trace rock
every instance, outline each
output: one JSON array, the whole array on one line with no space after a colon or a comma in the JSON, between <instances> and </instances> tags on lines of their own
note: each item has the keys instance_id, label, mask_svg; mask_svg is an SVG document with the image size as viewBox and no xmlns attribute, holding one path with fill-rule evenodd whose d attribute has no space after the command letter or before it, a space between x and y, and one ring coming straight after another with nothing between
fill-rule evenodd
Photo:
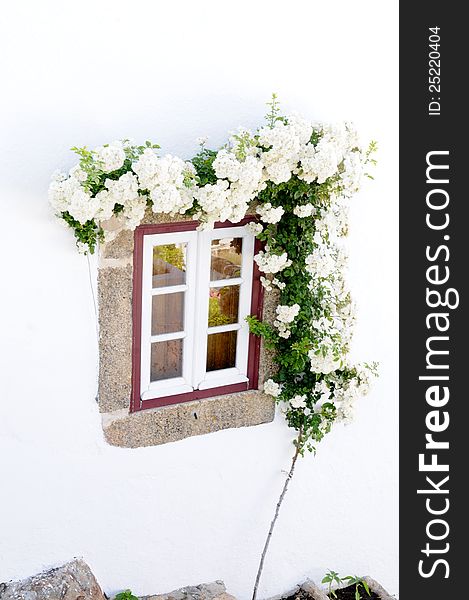
<instances>
[{"instance_id":1,"label":"rock","mask_svg":"<svg viewBox=\"0 0 469 600\"><path fill-rule=\"evenodd\" d=\"M88 565L82 560L76 559L60 567L49 570L20 581L4 583L0 583L0 600L105 600L103 593Z\"/></svg>"},{"instance_id":2,"label":"rock","mask_svg":"<svg viewBox=\"0 0 469 600\"><path fill-rule=\"evenodd\" d=\"M370 577L366 576L364 578L372 592L379 596L381 600L395 600L395 598L388 593L380 584Z\"/></svg>"},{"instance_id":3,"label":"rock","mask_svg":"<svg viewBox=\"0 0 469 600\"><path fill-rule=\"evenodd\" d=\"M301 587L302 586L296 585L294 588L286 592L281 593L271 597L270 596L268 600L284 600L296 594L300 591Z\"/></svg>"},{"instance_id":4,"label":"rock","mask_svg":"<svg viewBox=\"0 0 469 600\"><path fill-rule=\"evenodd\" d=\"M189 586L170 592L166 594L146 596L142 597L141 600L236 600L232 595L228 594L223 581L217 580L217 581L205 584L201 584L196 586Z\"/></svg>"},{"instance_id":5,"label":"rock","mask_svg":"<svg viewBox=\"0 0 469 600\"><path fill-rule=\"evenodd\" d=\"M324 590L318 586L311 580L307 579L301 586L301 589L308 593L314 600L329 600L329 599Z\"/></svg>"}]
</instances>

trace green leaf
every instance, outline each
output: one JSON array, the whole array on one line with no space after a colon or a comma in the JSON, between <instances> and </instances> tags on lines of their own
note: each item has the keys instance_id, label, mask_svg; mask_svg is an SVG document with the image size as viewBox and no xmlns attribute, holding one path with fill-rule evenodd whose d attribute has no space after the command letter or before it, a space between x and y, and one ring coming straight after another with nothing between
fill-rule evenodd
<instances>
[{"instance_id":1,"label":"green leaf","mask_svg":"<svg viewBox=\"0 0 469 600\"><path fill-rule=\"evenodd\" d=\"M115 600L140 600L130 591L132 590L128 589L124 591L119 593L115 596Z\"/></svg>"}]
</instances>

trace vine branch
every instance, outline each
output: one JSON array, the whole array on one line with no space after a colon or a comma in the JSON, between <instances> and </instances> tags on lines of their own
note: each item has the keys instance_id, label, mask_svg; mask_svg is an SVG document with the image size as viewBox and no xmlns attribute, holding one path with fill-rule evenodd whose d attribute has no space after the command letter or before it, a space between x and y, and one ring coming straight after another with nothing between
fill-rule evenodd
<instances>
[{"instance_id":1,"label":"vine branch","mask_svg":"<svg viewBox=\"0 0 469 600\"><path fill-rule=\"evenodd\" d=\"M261 557L253 591L252 600L256 600L257 596L258 588L262 573L266 556L270 543L274 528L278 518L281 506L285 497L290 481L292 478L294 473L297 460L301 452L302 432L302 428L300 428L295 444L296 446L296 450L292 459L292 462L276 507L274 516L270 526L269 531L264 546Z\"/></svg>"}]
</instances>

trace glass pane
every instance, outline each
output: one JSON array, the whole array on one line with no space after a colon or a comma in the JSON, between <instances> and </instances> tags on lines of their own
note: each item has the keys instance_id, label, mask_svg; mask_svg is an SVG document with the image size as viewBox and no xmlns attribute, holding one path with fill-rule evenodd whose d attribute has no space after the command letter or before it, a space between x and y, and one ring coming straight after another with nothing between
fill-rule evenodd
<instances>
[{"instance_id":1,"label":"glass pane","mask_svg":"<svg viewBox=\"0 0 469 600\"><path fill-rule=\"evenodd\" d=\"M186 257L187 243L181 243L179 244L171 244L156 246L153 249L153 288L185 284L186 278Z\"/></svg>"},{"instance_id":2,"label":"glass pane","mask_svg":"<svg viewBox=\"0 0 469 600\"><path fill-rule=\"evenodd\" d=\"M208 335L207 358L207 372L223 369L235 367L236 363L236 353L237 331L230 331L227 332Z\"/></svg>"},{"instance_id":3,"label":"glass pane","mask_svg":"<svg viewBox=\"0 0 469 600\"><path fill-rule=\"evenodd\" d=\"M152 343L151 348L151 381L157 381L182 376L183 339Z\"/></svg>"},{"instance_id":4,"label":"glass pane","mask_svg":"<svg viewBox=\"0 0 469 600\"><path fill-rule=\"evenodd\" d=\"M238 284L233 286L225 286L221 288L211 288L210 291L209 303L208 326L211 327L236 323L238 322L238 313L240 289Z\"/></svg>"},{"instance_id":5,"label":"glass pane","mask_svg":"<svg viewBox=\"0 0 469 600\"><path fill-rule=\"evenodd\" d=\"M213 240L211 247L211 273L210 278L212 281L240 277L241 273L242 254L242 238L222 238L224 239Z\"/></svg>"},{"instance_id":6,"label":"glass pane","mask_svg":"<svg viewBox=\"0 0 469 600\"><path fill-rule=\"evenodd\" d=\"M185 292L178 292L171 294L154 295L152 298L152 335L178 332L184 330L184 302Z\"/></svg>"}]
</instances>

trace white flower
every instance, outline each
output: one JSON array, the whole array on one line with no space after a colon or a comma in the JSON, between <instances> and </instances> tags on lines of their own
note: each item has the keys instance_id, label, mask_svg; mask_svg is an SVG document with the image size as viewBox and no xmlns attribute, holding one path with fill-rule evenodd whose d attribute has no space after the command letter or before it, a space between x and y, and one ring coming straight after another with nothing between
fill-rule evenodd
<instances>
[{"instance_id":1,"label":"white flower","mask_svg":"<svg viewBox=\"0 0 469 600\"><path fill-rule=\"evenodd\" d=\"M286 161L272 159L272 162L269 164L267 156L270 153L265 153L263 156L263 160L269 180L276 184L278 184L289 181L291 177L292 171L292 167L290 163Z\"/></svg>"},{"instance_id":2,"label":"white flower","mask_svg":"<svg viewBox=\"0 0 469 600\"><path fill-rule=\"evenodd\" d=\"M264 185L261 183L262 177L262 165L256 157L252 156L246 156L243 160L239 160L236 154L225 149L221 149L218 153L213 163L213 167L218 178L222 180L226 179L231 182L230 191L230 197L226 202L232 206L244 212L238 215L237 220L241 220L245 213L248 207L248 203L255 198Z\"/></svg>"},{"instance_id":3,"label":"white flower","mask_svg":"<svg viewBox=\"0 0 469 600\"><path fill-rule=\"evenodd\" d=\"M196 143L200 146L205 146L208 141L208 136L201 136L196 139Z\"/></svg>"},{"instance_id":4,"label":"white flower","mask_svg":"<svg viewBox=\"0 0 469 600\"><path fill-rule=\"evenodd\" d=\"M198 189L197 194L197 200L203 211L207 216L207 220L213 222L218 221L224 221L228 220L231 213L231 206L229 200L230 195L229 182L225 180L219 180L214 184L208 184Z\"/></svg>"},{"instance_id":5,"label":"white flower","mask_svg":"<svg viewBox=\"0 0 469 600\"><path fill-rule=\"evenodd\" d=\"M270 291L273 289L272 286L272 282L268 279L263 276L261 276L260 279L262 285L265 290Z\"/></svg>"},{"instance_id":6,"label":"white flower","mask_svg":"<svg viewBox=\"0 0 469 600\"><path fill-rule=\"evenodd\" d=\"M218 152L213 164L213 168L218 179L227 179L235 183L240 177L243 165L234 154L224 149L223 149Z\"/></svg>"},{"instance_id":7,"label":"white flower","mask_svg":"<svg viewBox=\"0 0 469 600\"><path fill-rule=\"evenodd\" d=\"M280 281L276 278L274 278L271 283L277 287L281 290L283 290L286 286L285 282L282 282Z\"/></svg>"},{"instance_id":8,"label":"white flower","mask_svg":"<svg viewBox=\"0 0 469 600\"><path fill-rule=\"evenodd\" d=\"M137 177L128 171L117 180L106 179L105 186L113 197L116 203L124 205L128 202L134 200L139 194L138 182Z\"/></svg>"},{"instance_id":9,"label":"white flower","mask_svg":"<svg viewBox=\"0 0 469 600\"><path fill-rule=\"evenodd\" d=\"M193 165L169 154L159 158L152 148L147 148L133 165L133 169L138 177L140 189L149 190L153 205L152 209L154 213L177 214L182 214L192 207L197 189L195 185L195 170Z\"/></svg>"},{"instance_id":10,"label":"white flower","mask_svg":"<svg viewBox=\"0 0 469 600\"><path fill-rule=\"evenodd\" d=\"M95 159L101 169L106 173L112 172L122 167L126 157L122 142L116 141L110 144L97 147L93 152L95 157Z\"/></svg>"},{"instance_id":11,"label":"white flower","mask_svg":"<svg viewBox=\"0 0 469 600\"><path fill-rule=\"evenodd\" d=\"M359 395L364 396L369 393L372 381L376 376L376 370L369 366L365 364L361 365L361 364L356 367L357 375L357 389Z\"/></svg>"},{"instance_id":12,"label":"white flower","mask_svg":"<svg viewBox=\"0 0 469 600\"><path fill-rule=\"evenodd\" d=\"M260 160L253 156L248 156L241 162L242 168L239 175L238 183L243 192L249 196L250 200L254 199L262 189L264 189L266 185L262 178L263 178L263 166Z\"/></svg>"},{"instance_id":13,"label":"white flower","mask_svg":"<svg viewBox=\"0 0 469 600\"><path fill-rule=\"evenodd\" d=\"M256 236L262 232L263 228L262 224L252 221L246 224L246 228L252 235Z\"/></svg>"},{"instance_id":14,"label":"white flower","mask_svg":"<svg viewBox=\"0 0 469 600\"><path fill-rule=\"evenodd\" d=\"M263 388L264 393L270 395L274 397L278 397L281 393L281 386L277 383L272 380L273 379L269 379L265 381Z\"/></svg>"},{"instance_id":15,"label":"white flower","mask_svg":"<svg viewBox=\"0 0 469 600\"><path fill-rule=\"evenodd\" d=\"M293 208L293 213L300 218L303 218L312 216L315 212L315 208L313 204L309 203L308 203L304 205L298 205Z\"/></svg>"},{"instance_id":16,"label":"white flower","mask_svg":"<svg viewBox=\"0 0 469 600\"><path fill-rule=\"evenodd\" d=\"M254 258L254 259L258 265L260 271L273 274L281 271L290 266L292 262L288 257L287 253L285 252L280 255L271 254L268 252L260 251Z\"/></svg>"},{"instance_id":17,"label":"white flower","mask_svg":"<svg viewBox=\"0 0 469 600\"><path fill-rule=\"evenodd\" d=\"M295 395L294 397L290 399L290 403L293 408L298 408L296 409L302 408L306 408L306 395Z\"/></svg>"},{"instance_id":18,"label":"white flower","mask_svg":"<svg viewBox=\"0 0 469 600\"><path fill-rule=\"evenodd\" d=\"M354 409L353 402L349 399L340 403L340 405L337 411L337 421L342 422L346 424L350 423L354 417Z\"/></svg>"},{"instance_id":19,"label":"white flower","mask_svg":"<svg viewBox=\"0 0 469 600\"><path fill-rule=\"evenodd\" d=\"M126 225L128 229L133 230L139 225L143 218L145 213L146 207L146 197L138 195L131 200L132 201L127 201L124 207L122 214L126 219Z\"/></svg>"},{"instance_id":20,"label":"white flower","mask_svg":"<svg viewBox=\"0 0 469 600\"><path fill-rule=\"evenodd\" d=\"M336 267L334 257L329 249L325 246L321 246L314 249L312 253L306 257L306 270L314 276L325 278L329 277L334 271Z\"/></svg>"},{"instance_id":21,"label":"white flower","mask_svg":"<svg viewBox=\"0 0 469 600\"><path fill-rule=\"evenodd\" d=\"M99 210L99 199L93 197L82 188L77 189L71 194L68 210L72 217L84 225L89 220L94 219Z\"/></svg>"},{"instance_id":22,"label":"white flower","mask_svg":"<svg viewBox=\"0 0 469 600\"><path fill-rule=\"evenodd\" d=\"M286 339L290 337L291 333L290 329L290 325L294 320L299 313L300 307L298 304L295 304L291 306L285 305L277 305L276 310L277 317L273 324L278 330L279 336Z\"/></svg>"},{"instance_id":23,"label":"white flower","mask_svg":"<svg viewBox=\"0 0 469 600\"><path fill-rule=\"evenodd\" d=\"M297 304L295 304L291 306L285 305L279 305L276 307L277 319L280 323L288 324L293 322L298 315L301 307Z\"/></svg>"},{"instance_id":24,"label":"white flower","mask_svg":"<svg viewBox=\"0 0 469 600\"><path fill-rule=\"evenodd\" d=\"M361 152L356 151L348 154L344 160L344 170L341 175L341 183L343 187L343 193L350 195L357 192L359 190L364 173L364 157Z\"/></svg>"},{"instance_id":25,"label":"white flower","mask_svg":"<svg viewBox=\"0 0 469 600\"><path fill-rule=\"evenodd\" d=\"M114 208L116 203L116 199L114 195L108 190L102 190L96 194L96 198L99 204L99 208L97 212L96 216L99 221L105 221L111 218L113 214Z\"/></svg>"},{"instance_id":26,"label":"white flower","mask_svg":"<svg viewBox=\"0 0 469 600\"><path fill-rule=\"evenodd\" d=\"M271 203L266 203L257 207L256 211L264 222L274 224L280 221L282 216L286 210L281 206L274 208Z\"/></svg>"},{"instance_id":27,"label":"white flower","mask_svg":"<svg viewBox=\"0 0 469 600\"><path fill-rule=\"evenodd\" d=\"M316 354L315 350L310 350L308 354L311 362L311 371L313 372L327 374L331 373L341 368L341 364L340 360L337 360L329 349L325 357L322 352Z\"/></svg>"},{"instance_id":28,"label":"white flower","mask_svg":"<svg viewBox=\"0 0 469 600\"><path fill-rule=\"evenodd\" d=\"M87 177L88 177L86 172L82 170L80 166L79 165L75 165L75 166L71 168L69 172L70 176L81 182L82 182L86 181Z\"/></svg>"},{"instance_id":29,"label":"white flower","mask_svg":"<svg viewBox=\"0 0 469 600\"><path fill-rule=\"evenodd\" d=\"M287 117L287 122L277 121L273 128L268 127L264 127L259 130L259 143L267 150L260 155L266 172L266 178L277 184L288 181L291 177L292 173L297 169L303 147L310 139L313 129L311 124L294 115Z\"/></svg>"},{"instance_id":30,"label":"white flower","mask_svg":"<svg viewBox=\"0 0 469 600\"><path fill-rule=\"evenodd\" d=\"M138 177L140 189L146 189L151 190L159 184L158 157L154 149L150 148L146 148L140 156L137 161L133 163L132 168Z\"/></svg>"},{"instance_id":31,"label":"white flower","mask_svg":"<svg viewBox=\"0 0 469 600\"><path fill-rule=\"evenodd\" d=\"M107 189L101 191L95 196L99 204L99 208L96 217L101 221L105 221L111 217L116 204L122 205L124 208L122 215L129 219L127 224L129 229L133 229L140 223L136 221L138 214L142 220L146 205L146 198L139 196L137 177L132 172L127 172L117 180L106 179L105 184ZM139 208L138 213L134 210L137 205ZM141 210L143 205L143 211Z\"/></svg>"},{"instance_id":32,"label":"white flower","mask_svg":"<svg viewBox=\"0 0 469 600\"><path fill-rule=\"evenodd\" d=\"M341 156L337 154L335 144L326 142L323 138L316 146L309 144L302 149L301 156L301 167L298 171L298 177L309 183L316 181L319 183L323 183L330 177L336 174L341 160Z\"/></svg>"},{"instance_id":33,"label":"white flower","mask_svg":"<svg viewBox=\"0 0 469 600\"><path fill-rule=\"evenodd\" d=\"M277 322L279 321L274 321L274 326L278 327L278 331L279 337L284 338L286 339L290 337L291 333L291 332L287 325L282 323Z\"/></svg>"},{"instance_id":34,"label":"white flower","mask_svg":"<svg viewBox=\"0 0 469 600\"><path fill-rule=\"evenodd\" d=\"M73 177L67 178L67 175L55 174L53 179L50 184L48 192L49 202L54 211L59 214L68 210L70 206L72 195L77 191L84 191L79 181Z\"/></svg>"}]
</instances>

